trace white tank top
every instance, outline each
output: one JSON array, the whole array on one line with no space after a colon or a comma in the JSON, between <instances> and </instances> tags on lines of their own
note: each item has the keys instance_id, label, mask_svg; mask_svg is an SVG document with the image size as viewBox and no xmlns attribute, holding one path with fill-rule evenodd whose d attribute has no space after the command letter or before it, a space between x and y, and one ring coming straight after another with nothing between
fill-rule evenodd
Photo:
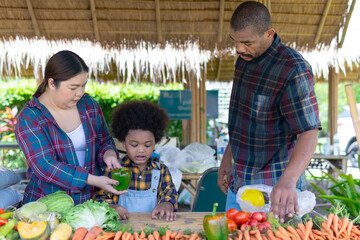
<instances>
[{"instance_id":1,"label":"white tank top","mask_svg":"<svg viewBox=\"0 0 360 240\"><path fill-rule=\"evenodd\" d=\"M80 166L84 168L85 158L86 144L86 140L84 131L83 126L81 123L76 129L66 134L68 135L68 136L71 140L75 149L78 161Z\"/></svg>"}]
</instances>

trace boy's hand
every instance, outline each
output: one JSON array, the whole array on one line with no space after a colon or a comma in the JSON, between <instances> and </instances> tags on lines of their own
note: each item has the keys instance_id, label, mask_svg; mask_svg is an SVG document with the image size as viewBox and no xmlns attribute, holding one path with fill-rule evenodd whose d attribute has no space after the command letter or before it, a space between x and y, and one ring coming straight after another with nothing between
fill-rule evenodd
<instances>
[{"instance_id":1,"label":"boy's hand","mask_svg":"<svg viewBox=\"0 0 360 240\"><path fill-rule=\"evenodd\" d=\"M174 211L174 207L172 203L168 202L161 202L154 208L151 215L152 219L161 219L165 214L166 220L167 221L175 221L176 219L176 215Z\"/></svg>"},{"instance_id":2,"label":"boy's hand","mask_svg":"<svg viewBox=\"0 0 360 240\"><path fill-rule=\"evenodd\" d=\"M129 214L126 208L123 207L119 205L115 205L114 208L116 211L117 212L119 213L119 218L122 220L129 219Z\"/></svg>"},{"instance_id":3,"label":"boy's hand","mask_svg":"<svg viewBox=\"0 0 360 240\"><path fill-rule=\"evenodd\" d=\"M121 168L121 166L116 154L114 150L111 149L105 152L103 160L107 167L109 171L113 171L112 170L117 168Z\"/></svg>"}]
</instances>

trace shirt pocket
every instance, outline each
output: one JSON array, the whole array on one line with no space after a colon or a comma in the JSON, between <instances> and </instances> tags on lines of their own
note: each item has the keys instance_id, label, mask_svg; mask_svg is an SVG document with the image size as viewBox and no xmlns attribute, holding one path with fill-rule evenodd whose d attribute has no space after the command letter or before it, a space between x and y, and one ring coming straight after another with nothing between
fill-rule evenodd
<instances>
[{"instance_id":1,"label":"shirt pocket","mask_svg":"<svg viewBox=\"0 0 360 240\"><path fill-rule=\"evenodd\" d=\"M253 93L251 98L252 100L251 102L252 104L250 108L250 115L258 122L262 122L266 121L268 116L269 116L271 103L271 96Z\"/></svg>"}]
</instances>

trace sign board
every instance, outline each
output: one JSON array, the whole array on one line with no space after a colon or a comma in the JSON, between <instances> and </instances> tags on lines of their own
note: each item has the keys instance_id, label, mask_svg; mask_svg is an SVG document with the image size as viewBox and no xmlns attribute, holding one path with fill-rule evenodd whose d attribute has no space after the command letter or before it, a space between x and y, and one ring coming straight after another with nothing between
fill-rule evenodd
<instances>
[{"instance_id":1,"label":"sign board","mask_svg":"<svg viewBox=\"0 0 360 240\"><path fill-rule=\"evenodd\" d=\"M190 90L160 90L159 102L160 106L166 110L171 120L172 119L191 119L192 95ZM207 112L206 114L207 118L218 118L218 90L211 90L206 92L206 108Z\"/></svg>"}]
</instances>

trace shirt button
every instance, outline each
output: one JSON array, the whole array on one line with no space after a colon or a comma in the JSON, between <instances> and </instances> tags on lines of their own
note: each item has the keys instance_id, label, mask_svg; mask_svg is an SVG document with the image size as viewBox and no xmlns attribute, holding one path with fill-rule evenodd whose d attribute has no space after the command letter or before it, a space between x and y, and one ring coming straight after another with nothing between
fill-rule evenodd
<instances>
[{"instance_id":1,"label":"shirt button","mask_svg":"<svg viewBox=\"0 0 360 240\"><path fill-rule=\"evenodd\" d=\"M140 180L141 179L141 175L139 175Z\"/></svg>"},{"instance_id":2,"label":"shirt button","mask_svg":"<svg viewBox=\"0 0 360 240\"><path fill-rule=\"evenodd\" d=\"M156 189L153 189L153 193L157 192L156 191Z\"/></svg>"},{"instance_id":3,"label":"shirt button","mask_svg":"<svg viewBox=\"0 0 360 240\"><path fill-rule=\"evenodd\" d=\"M156 176L153 178L156 180L158 180L158 177Z\"/></svg>"}]
</instances>

